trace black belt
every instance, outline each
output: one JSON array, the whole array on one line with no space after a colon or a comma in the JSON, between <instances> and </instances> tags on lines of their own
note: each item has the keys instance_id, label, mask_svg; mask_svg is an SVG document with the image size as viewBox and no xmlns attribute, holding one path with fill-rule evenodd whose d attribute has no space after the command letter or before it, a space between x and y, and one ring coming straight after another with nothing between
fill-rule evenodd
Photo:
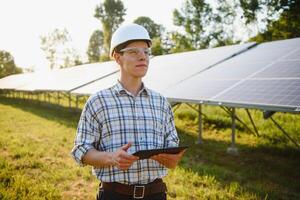
<instances>
[{"instance_id":1,"label":"black belt","mask_svg":"<svg viewBox=\"0 0 300 200\"><path fill-rule=\"evenodd\" d=\"M137 185L128 185L115 182L102 182L101 188L102 187L104 191L108 191L113 192L124 195L131 196L136 199L141 199L145 197L145 196L166 192L167 190L165 183L160 179L156 179L156 180L152 182L147 184Z\"/></svg>"}]
</instances>

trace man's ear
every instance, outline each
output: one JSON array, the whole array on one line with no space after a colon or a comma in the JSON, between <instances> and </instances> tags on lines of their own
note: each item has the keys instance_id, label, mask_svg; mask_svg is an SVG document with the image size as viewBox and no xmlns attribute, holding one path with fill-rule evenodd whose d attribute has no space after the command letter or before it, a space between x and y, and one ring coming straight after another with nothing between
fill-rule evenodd
<instances>
[{"instance_id":1,"label":"man's ear","mask_svg":"<svg viewBox=\"0 0 300 200\"><path fill-rule=\"evenodd\" d=\"M121 65L121 55L119 53L115 53L114 51L113 56L116 62L120 65Z\"/></svg>"}]
</instances>

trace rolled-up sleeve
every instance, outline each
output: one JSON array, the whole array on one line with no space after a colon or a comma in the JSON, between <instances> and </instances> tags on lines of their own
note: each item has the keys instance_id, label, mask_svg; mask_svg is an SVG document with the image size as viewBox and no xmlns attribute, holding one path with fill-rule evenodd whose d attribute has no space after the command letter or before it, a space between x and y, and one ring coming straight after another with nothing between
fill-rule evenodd
<instances>
[{"instance_id":1,"label":"rolled-up sleeve","mask_svg":"<svg viewBox=\"0 0 300 200\"><path fill-rule=\"evenodd\" d=\"M179 144L179 140L177 132L175 126L174 117L171 106L170 106L168 102L167 105L166 122L164 128L164 130L166 135L165 142L165 146L168 147L177 147Z\"/></svg>"},{"instance_id":2,"label":"rolled-up sleeve","mask_svg":"<svg viewBox=\"0 0 300 200\"><path fill-rule=\"evenodd\" d=\"M82 161L82 159L87 152L88 150L97 148L96 147L97 143L99 143L100 136L101 130L101 125L98 119L97 120L97 115L91 103L91 102L88 101L85 106L81 114L77 129L77 134L75 139L74 146L71 152L72 156L79 165L83 166L84 164Z\"/></svg>"}]
</instances>

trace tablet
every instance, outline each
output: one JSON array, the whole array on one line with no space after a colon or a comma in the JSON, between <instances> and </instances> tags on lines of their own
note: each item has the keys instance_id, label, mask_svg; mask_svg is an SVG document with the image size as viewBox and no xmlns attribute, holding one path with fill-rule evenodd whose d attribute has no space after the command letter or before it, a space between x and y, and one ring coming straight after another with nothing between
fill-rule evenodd
<instances>
[{"instance_id":1,"label":"tablet","mask_svg":"<svg viewBox=\"0 0 300 200\"><path fill-rule=\"evenodd\" d=\"M161 154L161 153L172 154L176 154L183 150L188 148L188 146L182 146L178 147L173 147L161 149L157 149L145 150L138 151L132 154L135 156L139 157L139 159L147 159L154 155Z\"/></svg>"}]
</instances>

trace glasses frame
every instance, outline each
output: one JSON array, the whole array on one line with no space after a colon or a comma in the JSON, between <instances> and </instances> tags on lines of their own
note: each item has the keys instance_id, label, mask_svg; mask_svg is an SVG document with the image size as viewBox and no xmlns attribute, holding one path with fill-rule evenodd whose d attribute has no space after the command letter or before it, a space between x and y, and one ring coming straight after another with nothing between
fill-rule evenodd
<instances>
[{"instance_id":1,"label":"glasses frame","mask_svg":"<svg viewBox=\"0 0 300 200\"><path fill-rule=\"evenodd\" d=\"M122 49L118 52L123 53L127 53L125 52L130 53L128 54L136 57L142 53L148 57L152 56L151 55L151 48L145 48L133 47L129 47L127 48Z\"/></svg>"}]
</instances>

